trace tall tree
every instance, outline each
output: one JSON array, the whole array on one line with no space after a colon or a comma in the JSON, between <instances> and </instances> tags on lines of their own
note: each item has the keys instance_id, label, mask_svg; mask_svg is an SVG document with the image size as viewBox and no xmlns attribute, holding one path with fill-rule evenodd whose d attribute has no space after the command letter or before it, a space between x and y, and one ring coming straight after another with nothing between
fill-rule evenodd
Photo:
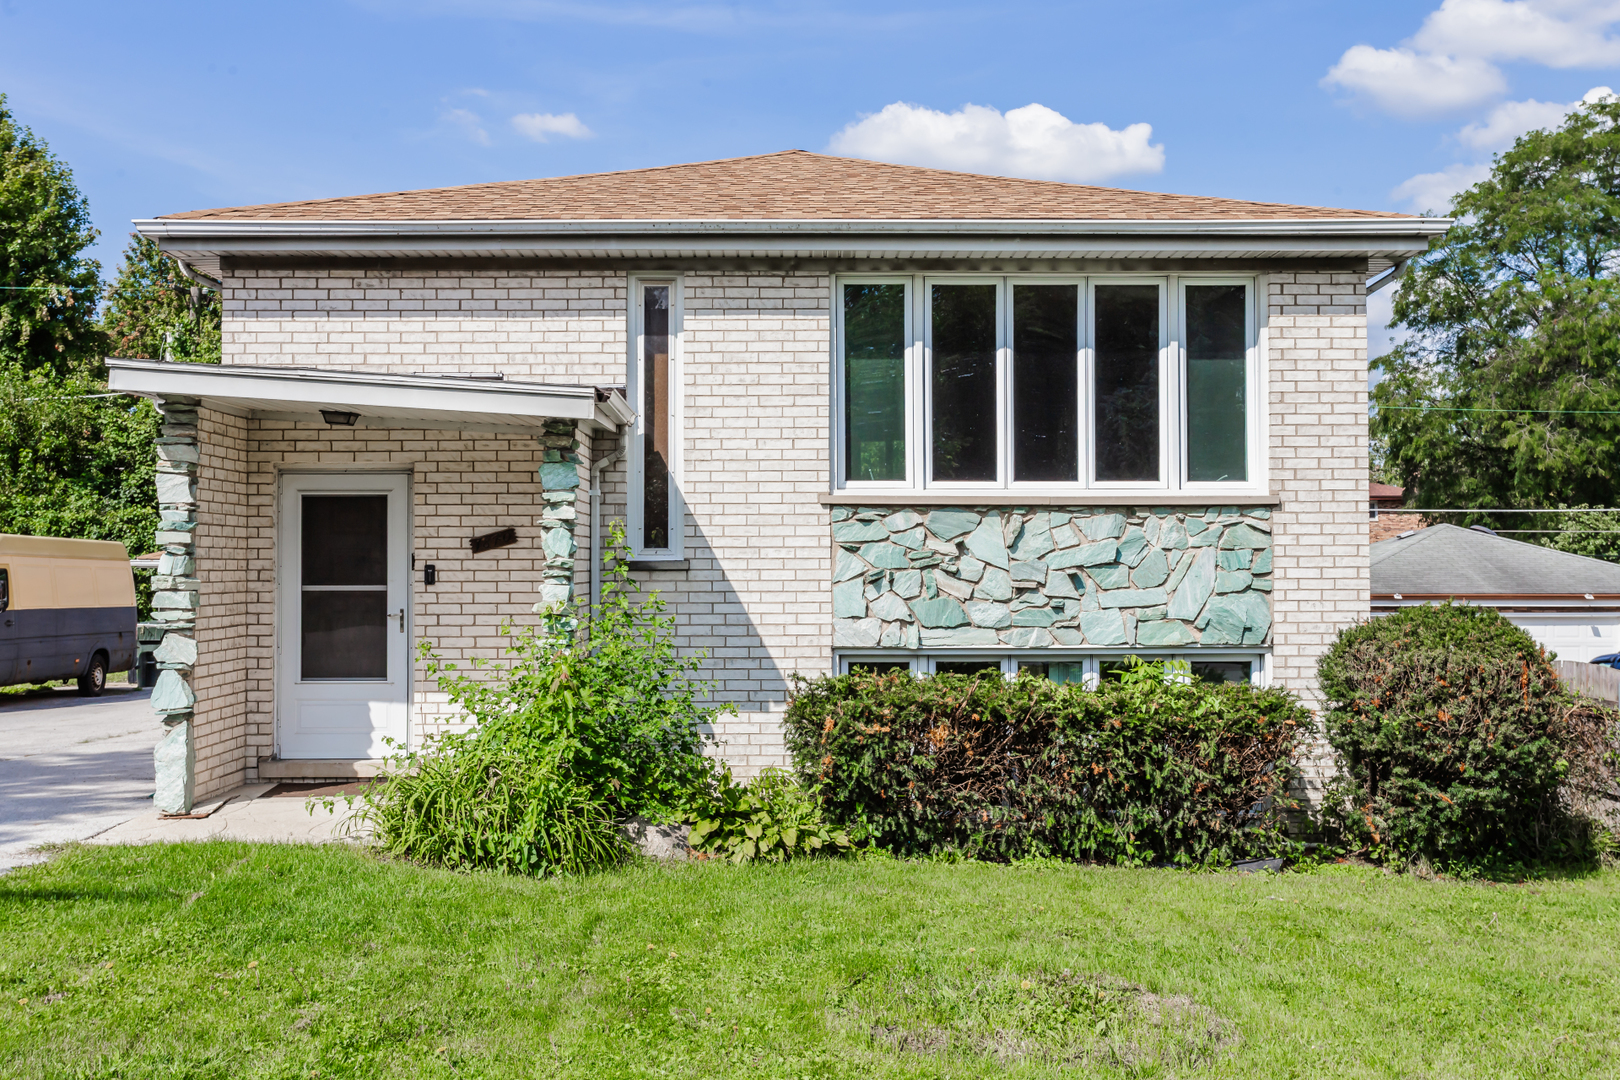
<instances>
[{"instance_id":1,"label":"tall tree","mask_svg":"<svg viewBox=\"0 0 1620 1080\"><path fill-rule=\"evenodd\" d=\"M108 394L101 363L106 338L95 320L100 266L82 254L96 234L70 171L33 132L16 124L0 95L0 286L0 376L0 533L118 540L134 555L150 550L157 521L153 445L159 417L150 402Z\"/></svg>"},{"instance_id":2,"label":"tall tree","mask_svg":"<svg viewBox=\"0 0 1620 1080\"><path fill-rule=\"evenodd\" d=\"M1387 375L1374 391L1373 437L1381 444L1384 471L1418 506L1455 508L1615 506L1620 493L1620 263L1620 102L1612 98L1576 109L1557 130L1531 131L1496 159L1490 177L1453 199L1454 226L1413 263L1394 300L1395 323L1413 332L1379 362ZM1568 517L1481 514L1446 519L1509 528L1559 528Z\"/></svg>"},{"instance_id":3,"label":"tall tree","mask_svg":"<svg viewBox=\"0 0 1620 1080\"><path fill-rule=\"evenodd\" d=\"M107 336L109 355L118 357L218 363L221 355L221 304L218 292L194 284L183 276L173 260L163 255L155 241L132 233L118 277L105 293L106 304L101 325Z\"/></svg>"},{"instance_id":4,"label":"tall tree","mask_svg":"<svg viewBox=\"0 0 1620 1080\"><path fill-rule=\"evenodd\" d=\"M0 94L0 363L15 363L29 370L45 367L61 372L99 355L100 335L94 324L100 265L82 254L98 235L90 222L89 208L73 182L71 172L29 128L18 125Z\"/></svg>"}]
</instances>

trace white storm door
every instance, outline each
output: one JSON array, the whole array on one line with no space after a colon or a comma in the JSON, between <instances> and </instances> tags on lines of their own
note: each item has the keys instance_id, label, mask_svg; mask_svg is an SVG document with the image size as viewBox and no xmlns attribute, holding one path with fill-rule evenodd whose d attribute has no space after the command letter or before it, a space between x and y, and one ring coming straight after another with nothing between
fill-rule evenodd
<instances>
[{"instance_id":1,"label":"white storm door","mask_svg":"<svg viewBox=\"0 0 1620 1080\"><path fill-rule=\"evenodd\" d=\"M277 756L287 759L373 759L403 750L407 729L409 682L408 476L387 474L283 475L278 552Z\"/></svg>"}]
</instances>

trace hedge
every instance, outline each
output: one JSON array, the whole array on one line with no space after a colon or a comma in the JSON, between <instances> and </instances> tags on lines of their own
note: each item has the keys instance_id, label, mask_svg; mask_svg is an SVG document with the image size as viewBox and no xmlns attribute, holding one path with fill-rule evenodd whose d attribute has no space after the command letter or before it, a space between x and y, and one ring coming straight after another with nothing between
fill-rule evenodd
<instances>
[{"instance_id":1,"label":"hedge","mask_svg":"<svg viewBox=\"0 0 1620 1080\"><path fill-rule=\"evenodd\" d=\"M808 680L796 677L786 719L787 743L802 781L817 792L832 820L896 854L915 855L950 852L997 860L1037 856L1126 864L1207 864L1286 852L1288 820L1299 805L1289 796L1297 754L1311 723L1310 714L1285 692L1235 684L1204 684L1144 663L1095 690L1034 677L943 675L918 680L905 673L864 673Z\"/></svg>"}]
</instances>

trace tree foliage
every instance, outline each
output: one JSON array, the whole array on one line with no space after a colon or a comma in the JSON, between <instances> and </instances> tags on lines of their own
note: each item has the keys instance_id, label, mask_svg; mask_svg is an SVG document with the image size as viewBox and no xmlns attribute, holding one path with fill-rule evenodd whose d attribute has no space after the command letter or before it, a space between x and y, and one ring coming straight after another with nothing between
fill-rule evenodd
<instances>
[{"instance_id":1,"label":"tree foliage","mask_svg":"<svg viewBox=\"0 0 1620 1080\"><path fill-rule=\"evenodd\" d=\"M100 264L82 254L98 234L91 224L88 205L74 184L71 172L29 128L17 124L0 94L0 287L0 363L15 364L28 371L44 367L65 375L76 363L97 357L101 339L95 321Z\"/></svg>"},{"instance_id":2,"label":"tree foliage","mask_svg":"<svg viewBox=\"0 0 1620 1080\"><path fill-rule=\"evenodd\" d=\"M124 251L124 262L115 283L107 289L102 323L110 356L141 359L167 359L186 362L219 363L221 356L221 304L218 292L198 285L183 277L174 261L163 254L155 241L133 233Z\"/></svg>"},{"instance_id":3,"label":"tree foliage","mask_svg":"<svg viewBox=\"0 0 1620 1080\"><path fill-rule=\"evenodd\" d=\"M1620 102L1613 98L1579 107L1558 130L1531 131L1497 159L1490 177L1453 199L1456 224L1413 264L1394 301L1395 324L1413 333L1379 362L1387 375L1374 391L1373 437L1382 445L1385 473L1422 507L1614 506L1620 446L1620 284L1615 273L1620 252ZM1482 513L1456 523L1535 528L1558 527L1550 520L1505 522Z\"/></svg>"}]
</instances>

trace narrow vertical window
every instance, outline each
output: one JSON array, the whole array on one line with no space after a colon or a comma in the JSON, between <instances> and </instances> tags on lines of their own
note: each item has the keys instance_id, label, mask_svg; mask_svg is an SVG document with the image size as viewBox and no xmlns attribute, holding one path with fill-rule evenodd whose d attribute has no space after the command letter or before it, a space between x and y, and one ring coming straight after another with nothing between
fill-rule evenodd
<instances>
[{"instance_id":1,"label":"narrow vertical window","mask_svg":"<svg viewBox=\"0 0 1620 1080\"><path fill-rule=\"evenodd\" d=\"M1241 284L1186 286L1187 410L1187 474L1190 481L1239 482L1247 480L1247 287Z\"/></svg>"},{"instance_id":2,"label":"narrow vertical window","mask_svg":"<svg viewBox=\"0 0 1620 1080\"><path fill-rule=\"evenodd\" d=\"M932 476L935 480L993 482L998 476L997 384L997 286L993 284L935 285L931 289Z\"/></svg>"},{"instance_id":3,"label":"narrow vertical window","mask_svg":"<svg viewBox=\"0 0 1620 1080\"><path fill-rule=\"evenodd\" d=\"M1079 444L1078 387L1078 288L1074 285L1016 285L1013 290L1013 427L1014 479L1018 481L1074 481L1078 479Z\"/></svg>"},{"instance_id":4,"label":"narrow vertical window","mask_svg":"<svg viewBox=\"0 0 1620 1080\"><path fill-rule=\"evenodd\" d=\"M1096 480L1103 481L1157 481L1160 476L1159 360L1161 338L1159 285L1097 285L1094 294L1094 371Z\"/></svg>"},{"instance_id":5,"label":"narrow vertical window","mask_svg":"<svg viewBox=\"0 0 1620 1080\"><path fill-rule=\"evenodd\" d=\"M901 283L844 285L844 343L845 445L846 477L852 481L903 481L906 477L905 406L906 286Z\"/></svg>"},{"instance_id":6,"label":"narrow vertical window","mask_svg":"<svg viewBox=\"0 0 1620 1080\"><path fill-rule=\"evenodd\" d=\"M642 298L642 369L641 406L643 429L642 495L643 547L653 550L670 548L671 513L670 424L670 285L645 285Z\"/></svg>"}]
</instances>

